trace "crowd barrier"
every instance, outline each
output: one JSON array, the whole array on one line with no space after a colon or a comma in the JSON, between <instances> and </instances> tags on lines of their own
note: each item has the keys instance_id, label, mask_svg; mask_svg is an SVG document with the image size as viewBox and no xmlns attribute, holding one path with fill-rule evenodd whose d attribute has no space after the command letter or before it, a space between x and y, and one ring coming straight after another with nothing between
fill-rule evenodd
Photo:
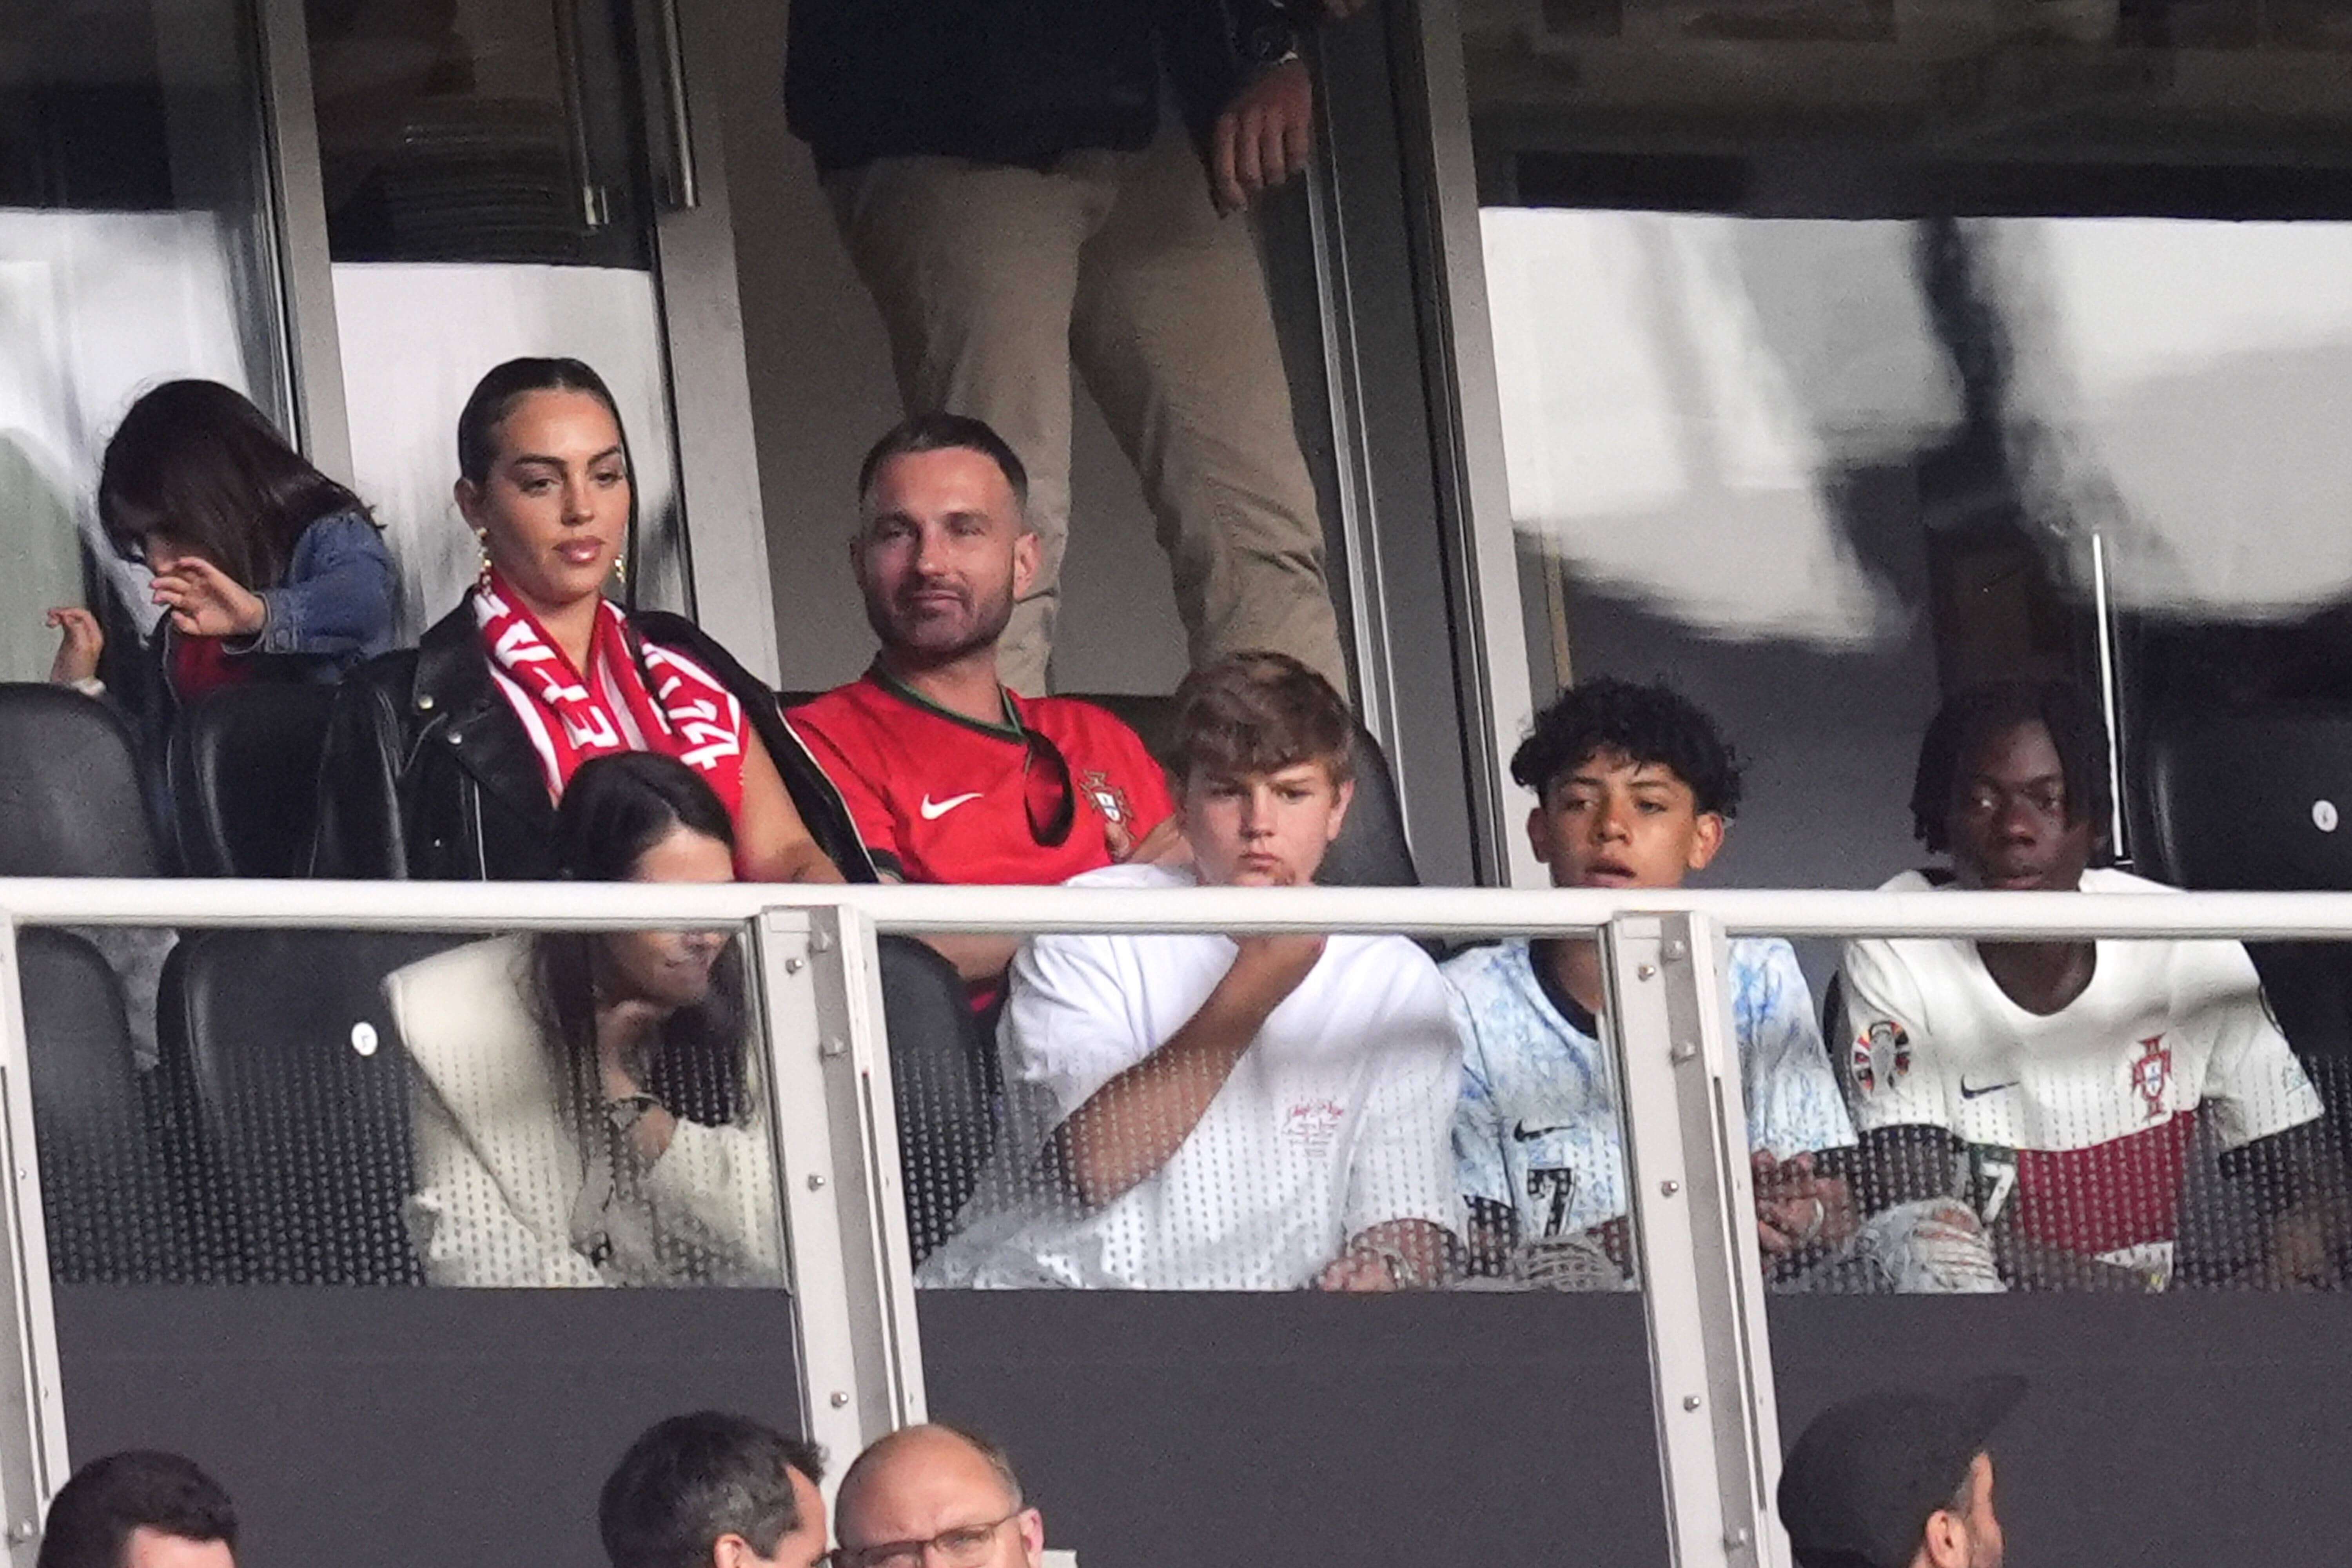
<instances>
[{"instance_id":1,"label":"crowd barrier","mask_svg":"<svg viewBox=\"0 0 2352 1568\"><path fill-rule=\"evenodd\" d=\"M0 1081L6 1146L6 1371L0 1373L0 1486L12 1563L32 1563L41 1510L77 1458L128 1443L277 1443L283 1477L247 1486L248 1510L312 1506L342 1478L337 1528L376 1535L339 1553L357 1563L547 1538L587 1548L594 1484L636 1426L687 1405L744 1403L798 1424L841 1462L878 1434L938 1409L1049 1447L1087 1568L1196 1554L1182 1511L1305 1519L1314 1539L1371 1561L1522 1559L1549 1541L1569 1560L1780 1566L1790 1559L1771 1510L1781 1438L1774 1328L1801 1318L1807 1393L1906 1364L1867 1321L1915 1336L1964 1331L1984 1357L2029 1360L2062 1383L2098 1359L2066 1355L2124 1320L2082 1316L2083 1299L1818 1301L1769 1295L1756 1247L1748 1133L1723 965L1734 937L2007 936L2330 941L2352 937L2352 897L2311 894L2050 895L1361 889L798 889L19 879L0 887ZM1403 934L1434 946L1506 935L1595 935L1604 962L1631 1203L1629 1290L1582 1295L1462 1289L1365 1298L919 1290L882 985L881 938L941 932L1270 934L1309 931ZM397 1205L404 1180L368 1164L366 1108L406 1104L373 971L310 933L379 932L385 968L475 934L652 929L738 930L770 1139L783 1282L780 1289L541 1292L352 1289L413 1282L399 1264L351 1260L313 1233L351 1234L351 1218L305 1209ZM89 1107L35 1113L53 1029L38 1023L59 931L178 932L164 993L188 993L215 927L255 933L284 984L240 1003L300 1016L332 1067L209 1067L166 1007L157 1050L227 1131L293 1155L198 1174L234 1199L227 1215L171 1212L194 1258L226 1253L241 1265L127 1280L67 1258L105 1252L107 1214L60 1220L57 1128ZM2144 1300L2121 1346L2178 1365L2200 1354L2196 1303ZM2281 1298L2257 1308L2261 1331L2336 1343L2336 1298ZM1374 1524L1403 1497L1458 1500L1476 1521L1387 1536ZM129 1173L118 1161L98 1173L131 1205L170 1206L182 1170ZM1216 1493L1254 1472L1287 1489L1279 1507ZM1269 1558L1297 1554L1278 1523L1254 1536ZM294 1562L299 1543L265 1538L252 1562ZM1402 1457L1435 1451L1452 1460L1415 1476ZM1951 1363L1940 1343L1908 1358L1921 1371ZM2314 1460L2310 1431L2275 1469ZM126 1245L160 1247L161 1214ZM1820 1324L1848 1343L1825 1362Z\"/></svg>"}]
</instances>

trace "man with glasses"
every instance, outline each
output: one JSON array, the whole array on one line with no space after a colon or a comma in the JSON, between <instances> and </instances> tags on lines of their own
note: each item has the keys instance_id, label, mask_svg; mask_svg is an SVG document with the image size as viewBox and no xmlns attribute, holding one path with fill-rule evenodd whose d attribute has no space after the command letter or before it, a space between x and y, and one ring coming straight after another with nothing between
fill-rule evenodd
<instances>
[{"instance_id":1,"label":"man with glasses","mask_svg":"<svg viewBox=\"0 0 2352 1568\"><path fill-rule=\"evenodd\" d=\"M843 1478L837 1500L838 1546L827 1568L1041 1568L1045 1529L1039 1510L1027 1505L1009 1458L1001 1447L976 1434L944 1423L907 1427L880 1438L858 1457Z\"/></svg>"},{"instance_id":2,"label":"man with glasses","mask_svg":"<svg viewBox=\"0 0 2352 1568\"><path fill-rule=\"evenodd\" d=\"M912 883L1052 885L1119 861L1154 858L1176 843L1166 777L1136 733L1106 710L1071 699L1019 697L999 679L998 640L1038 565L1039 542L1026 518L1027 480L1018 457L981 420L932 413L907 420L882 437L866 457L859 480L861 522L850 553L880 652L863 678L790 711L790 721L844 795L865 841L884 875ZM981 993L992 990L1018 944L1016 939L966 935L929 939Z\"/></svg>"},{"instance_id":3,"label":"man with glasses","mask_svg":"<svg viewBox=\"0 0 2352 1568\"><path fill-rule=\"evenodd\" d=\"M648 1429L635 1442L604 1485L599 1502L599 1532L612 1568L814 1568L825 1559L826 1521L821 1494L822 1458L815 1447L743 1416L708 1411L667 1418Z\"/></svg>"}]
</instances>

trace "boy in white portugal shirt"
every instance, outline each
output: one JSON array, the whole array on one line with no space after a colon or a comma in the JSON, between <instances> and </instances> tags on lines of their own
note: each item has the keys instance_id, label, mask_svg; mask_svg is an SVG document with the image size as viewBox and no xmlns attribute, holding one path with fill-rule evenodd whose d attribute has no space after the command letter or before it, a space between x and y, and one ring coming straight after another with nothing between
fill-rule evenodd
<instances>
[{"instance_id":1,"label":"boy in white portugal shirt","mask_svg":"<svg viewBox=\"0 0 2352 1568\"><path fill-rule=\"evenodd\" d=\"M1403 937L1041 936L1017 954L999 1038L1006 1106L998 1147L958 1235L925 1263L925 1285L1121 1287L1181 1289L1393 1289L1439 1282L1459 1230L1450 1132L1460 1059L1444 985L1430 958ZM1193 867L1116 866L1074 879L1071 887L1298 886L1311 882L1351 799L1350 721L1330 685L1287 656L1252 653L1196 670L1178 690L1175 749L1181 821Z\"/></svg>"},{"instance_id":2,"label":"boy in white portugal shirt","mask_svg":"<svg viewBox=\"0 0 2352 1568\"><path fill-rule=\"evenodd\" d=\"M2162 1289L2170 1281L2189 1148L2200 1118L2210 1120L2226 1173L2251 1186L2264 1221L2266 1283L2317 1283L2334 1276L2345 1225L2342 1168L2322 1129L2320 1100L2268 1013L2246 951L2233 941L1971 942L1869 939L1848 943L1843 963L1845 1026L1836 1053L1866 1153L1863 1197L1869 1207L1954 1194L1975 1210L2009 1287ZM2164 893L2162 886L2115 870L2085 868L2109 812L2102 730L2087 701L2066 686L2008 683L1959 693L1934 718L1923 744L1911 809L1927 848L1948 854L1958 886L1982 889ZM1914 871L1888 883L1890 890L1924 891L1938 884Z\"/></svg>"}]
</instances>

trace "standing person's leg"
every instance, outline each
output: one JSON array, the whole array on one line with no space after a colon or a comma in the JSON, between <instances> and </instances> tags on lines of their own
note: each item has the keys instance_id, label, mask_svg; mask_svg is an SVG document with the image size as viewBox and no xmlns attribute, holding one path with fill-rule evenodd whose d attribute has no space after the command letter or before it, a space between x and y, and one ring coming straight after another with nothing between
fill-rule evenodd
<instances>
[{"instance_id":1,"label":"standing person's leg","mask_svg":"<svg viewBox=\"0 0 2352 1568\"><path fill-rule=\"evenodd\" d=\"M881 310L903 402L909 411L941 410L985 419L1013 448L1029 472L1031 521L1041 539L1042 570L999 643L1001 677L1027 696L1044 693L1068 518L1070 424L1069 331L1082 245L1116 199L1114 159L1081 153L1045 172L936 157L888 158L828 177L827 187L849 254Z\"/></svg>"},{"instance_id":2,"label":"standing person's leg","mask_svg":"<svg viewBox=\"0 0 2352 1568\"><path fill-rule=\"evenodd\" d=\"M1211 202L1205 170L1173 113L1150 150L1129 161L1116 207L1083 249L1071 340L1077 366L1139 471L1173 566L1176 597L1195 667L1227 653L1256 649L1287 652L1319 671L1345 694L1349 685L1328 584L1317 496L1293 427L1292 405L1253 228L1245 216L1220 217Z\"/></svg>"}]
</instances>

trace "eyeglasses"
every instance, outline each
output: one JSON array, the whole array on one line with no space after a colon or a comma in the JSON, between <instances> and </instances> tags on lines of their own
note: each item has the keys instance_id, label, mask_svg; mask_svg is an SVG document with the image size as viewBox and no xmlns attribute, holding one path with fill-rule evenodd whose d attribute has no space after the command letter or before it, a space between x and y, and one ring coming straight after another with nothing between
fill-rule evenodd
<instances>
[{"instance_id":1,"label":"eyeglasses","mask_svg":"<svg viewBox=\"0 0 2352 1568\"><path fill-rule=\"evenodd\" d=\"M956 1527L926 1540L891 1542L870 1547L835 1549L824 1559L824 1568L924 1568L934 1554L950 1568L978 1568L986 1562L999 1530L1020 1516L1023 1510L1016 1510L992 1522Z\"/></svg>"}]
</instances>

